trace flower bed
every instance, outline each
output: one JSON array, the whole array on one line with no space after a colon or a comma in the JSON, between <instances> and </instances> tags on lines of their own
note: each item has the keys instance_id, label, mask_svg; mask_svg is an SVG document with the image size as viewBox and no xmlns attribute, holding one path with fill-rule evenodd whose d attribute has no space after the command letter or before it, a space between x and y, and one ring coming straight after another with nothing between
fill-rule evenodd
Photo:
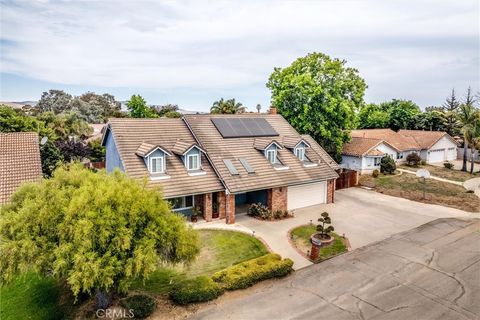
<instances>
[{"instance_id":1,"label":"flower bed","mask_svg":"<svg viewBox=\"0 0 480 320\"><path fill-rule=\"evenodd\" d=\"M251 205L250 206L248 210L248 215L261 220L270 220L268 221L277 220L281 220L287 218L293 217L293 214L286 210L282 210L270 211L267 207L260 203L255 203Z\"/></svg>"}]
</instances>

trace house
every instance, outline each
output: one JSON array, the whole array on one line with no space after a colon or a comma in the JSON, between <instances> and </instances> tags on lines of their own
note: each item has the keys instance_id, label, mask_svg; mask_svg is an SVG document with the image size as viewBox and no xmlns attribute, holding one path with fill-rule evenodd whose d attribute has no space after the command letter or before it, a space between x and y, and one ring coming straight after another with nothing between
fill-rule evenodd
<instances>
[{"instance_id":1,"label":"house","mask_svg":"<svg viewBox=\"0 0 480 320\"><path fill-rule=\"evenodd\" d=\"M198 114L200 115L186 115L180 119L111 119L106 128L102 142L106 147L106 170L111 171L117 168L137 179L147 179L149 187L161 186L164 198L170 201L174 210L189 216L194 207L199 207L206 222L216 218L225 219L227 223L234 223L236 214L246 213L246 207L252 203L262 203L272 210L291 210L321 203L334 202L334 182L338 176L335 170L340 167L309 135L301 135L279 114L258 114L224 115Z\"/></svg>"},{"instance_id":2,"label":"house","mask_svg":"<svg viewBox=\"0 0 480 320\"><path fill-rule=\"evenodd\" d=\"M376 169L380 169L380 160L385 156L389 156L395 160L399 164L406 162L407 156L411 153L416 153L424 160L428 163L434 163L455 160L457 144L455 140L445 132L433 131L409 130L400 130L398 133L390 129L364 129L351 131L351 141L343 146L341 167L358 171L362 174L369 173Z\"/></svg>"},{"instance_id":3,"label":"house","mask_svg":"<svg viewBox=\"0 0 480 320\"><path fill-rule=\"evenodd\" d=\"M0 133L0 205L9 202L12 195L22 183L35 181L40 179L42 175L38 135L33 132L15 132L13 133Z\"/></svg>"}]
</instances>

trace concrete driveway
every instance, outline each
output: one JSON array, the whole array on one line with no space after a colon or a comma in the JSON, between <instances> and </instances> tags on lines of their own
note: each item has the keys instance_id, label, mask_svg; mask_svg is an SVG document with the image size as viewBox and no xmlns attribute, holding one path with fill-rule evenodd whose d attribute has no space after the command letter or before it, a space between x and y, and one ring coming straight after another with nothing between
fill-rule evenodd
<instances>
[{"instance_id":1,"label":"concrete driveway","mask_svg":"<svg viewBox=\"0 0 480 320\"><path fill-rule=\"evenodd\" d=\"M322 212L326 211L330 213L335 231L339 234L345 234L348 238L353 249L387 238L392 235L415 227L438 218L451 217L480 217L480 215L446 207L416 202L401 198L393 197L359 188L349 188L335 192L335 204L318 205L296 210L294 218L272 222L260 221L245 215L237 217L235 225L230 227L243 231L255 231L256 235L264 239L273 251L294 260L294 268L298 269L312 264L297 252L288 242L287 234L290 229L303 224L316 223ZM212 227L216 224L206 223L204 227ZM218 227L225 227L224 222Z\"/></svg>"},{"instance_id":2,"label":"concrete driveway","mask_svg":"<svg viewBox=\"0 0 480 320\"><path fill-rule=\"evenodd\" d=\"M451 219L439 219L416 228L323 262L300 270L285 279L275 281L245 290L238 299L220 299L215 303L200 310L193 318L198 319L375 319L480 319L480 219ZM383 216L381 225L388 225L388 218Z\"/></svg>"}]
</instances>

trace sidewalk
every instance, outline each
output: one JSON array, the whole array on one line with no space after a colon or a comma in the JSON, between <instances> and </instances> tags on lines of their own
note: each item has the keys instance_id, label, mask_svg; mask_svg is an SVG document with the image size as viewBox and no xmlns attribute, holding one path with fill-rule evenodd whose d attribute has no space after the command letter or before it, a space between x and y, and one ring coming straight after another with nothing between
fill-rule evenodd
<instances>
[{"instance_id":1,"label":"sidewalk","mask_svg":"<svg viewBox=\"0 0 480 320\"><path fill-rule=\"evenodd\" d=\"M434 176L430 176L430 180L431 179L448 183L455 184L460 186L464 186L464 184L462 182L446 179ZM399 168L396 169L401 172L408 173L416 175L416 173L415 171Z\"/></svg>"}]
</instances>

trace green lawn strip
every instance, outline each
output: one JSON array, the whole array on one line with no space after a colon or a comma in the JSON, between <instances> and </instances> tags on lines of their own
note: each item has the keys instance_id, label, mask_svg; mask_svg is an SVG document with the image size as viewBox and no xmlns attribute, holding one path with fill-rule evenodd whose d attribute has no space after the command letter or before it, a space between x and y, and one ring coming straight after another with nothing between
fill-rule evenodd
<instances>
[{"instance_id":1,"label":"green lawn strip","mask_svg":"<svg viewBox=\"0 0 480 320\"><path fill-rule=\"evenodd\" d=\"M316 225L306 225L295 228L291 232L291 236L294 243L297 247L299 249L307 255L307 250L311 250L311 244L310 239L311 235L316 232ZM319 261L325 260L348 250L344 241L341 236L340 236L335 233L330 233L335 239L331 245L325 247L321 247L319 253Z\"/></svg>"},{"instance_id":2,"label":"green lawn strip","mask_svg":"<svg viewBox=\"0 0 480 320\"><path fill-rule=\"evenodd\" d=\"M199 230L201 246L201 251L195 262L189 266L172 268L164 267L160 268L151 275L144 283L140 280L135 282L131 289L135 290L148 292L154 294L165 294L169 292L173 284L187 278L203 275L211 276L214 273L232 265L264 255L269 253L262 242L252 236L240 232L221 230Z\"/></svg>"},{"instance_id":3,"label":"green lawn strip","mask_svg":"<svg viewBox=\"0 0 480 320\"><path fill-rule=\"evenodd\" d=\"M64 301L64 305L60 305L62 300L70 294L64 292L55 279L51 278L43 278L32 271L16 278L10 283L0 288L0 319L4 320L15 319L63 319L68 318L73 309L73 301Z\"/></svg>"},{"instance_id":4,"label":"green lawn strip","mask_svg":"<svg viewBox=\"0 0 480 320\"><path fill-rule=\"evenodd\" d=\"M429 165L425 165L416 167L412 167L405 165L401 165L399 168L416 172L419 169L427 169L433 177L434 176L454 181L462 182L476 177L480 177L480 173L474 173L472 176L470 173L452 169L448 169L444 167L435 166Z\"/></svg>"}]
</instances>

